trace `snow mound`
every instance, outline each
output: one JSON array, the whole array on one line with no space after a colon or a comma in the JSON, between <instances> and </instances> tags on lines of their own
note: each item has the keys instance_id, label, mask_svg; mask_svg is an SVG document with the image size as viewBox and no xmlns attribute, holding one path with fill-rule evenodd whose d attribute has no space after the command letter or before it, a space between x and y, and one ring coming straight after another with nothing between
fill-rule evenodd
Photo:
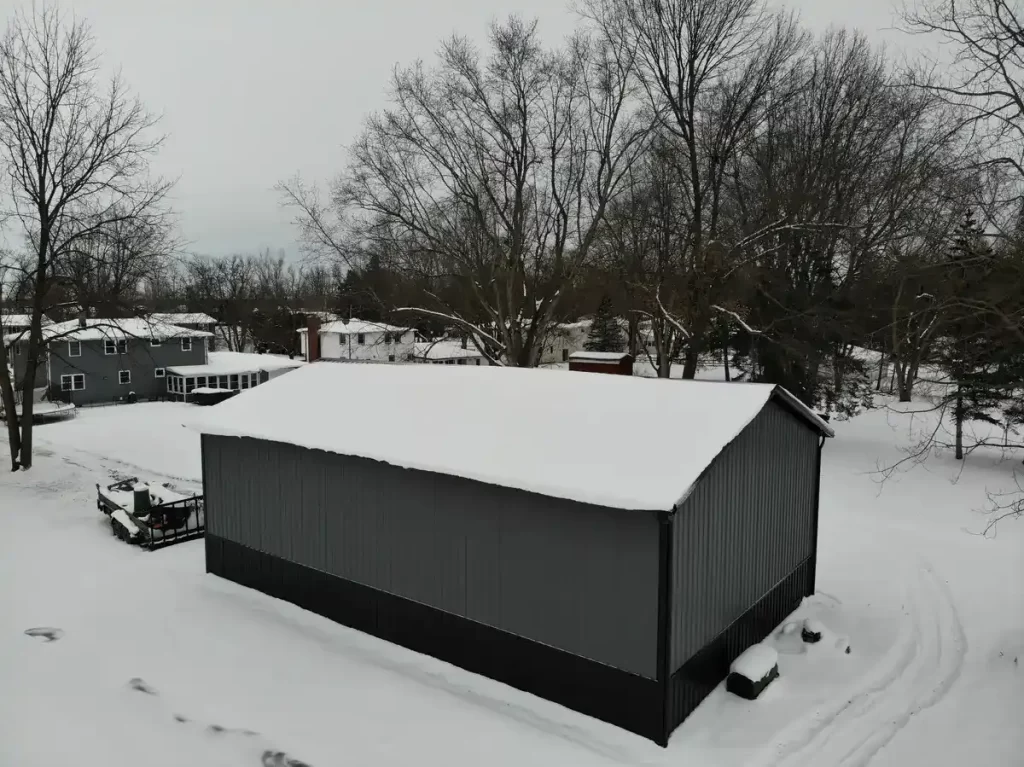
<instances>
[{"instance_id":1,"label":"snow mound","mask_svg":"<svg viewBox=\"0 0 1024 767\"><path fill-rule=\"evenodd\" d=\"M730 673L739 675L755 683L759 682L769 675L778 663L778 652L772 647L763 643L758 643L748 648L735 659L730 666Z\"/></svg>"}]
</instances>

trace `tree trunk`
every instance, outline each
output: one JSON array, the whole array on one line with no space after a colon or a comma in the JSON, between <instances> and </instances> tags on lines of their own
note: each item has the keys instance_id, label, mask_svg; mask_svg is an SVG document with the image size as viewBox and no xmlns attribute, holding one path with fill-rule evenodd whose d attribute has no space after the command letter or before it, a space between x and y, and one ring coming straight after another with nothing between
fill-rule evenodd
<instances>
[{"instance_id":1,"label":"tree trunk","mask_svg":"<svg viewBox=\"0 0 1024 767\"><path fill-rule=\"evenodd\" d=\"M51 234L50 229L45 224L40 232L37 254L37 261L28 348L26 358L26 368L22 388L22 411L20 419L20 440L19 465L24 469L31 469L33 458L33 440L34 392L38 368L43 345L42 332L42 319L44 303L49 289L47 261Z\"/></svg>"},{"instance_id":2,"label":"tree trunk","mask_svg":"<svg viewBox=\"0 0 1024 767\"><path fill-rule=\"evenodd\" d=\"M4 411L10 451L12 471L17 471L19 467L18 459L20 452L20 435L19 424L16 412L16 401L13 382L9 374L7 353L4 344L0 340L0 395Z\"/></svg>"},{"instance_id":3,"label":"tree trunk","mask_svg":"<svg viewBox=\"0 0 1024 767\"><path fill-rule=\"evenodd\" d=\"M878 369L878 374L876 384L876 391L881 393L882 382L885 369L886 357L883 351L880 355Z\"/></svg>"},{"instance_id":4,"label":"tree trunk","mask_svg":"<svg viewBox=\"0 0 1024 767\"><path fill-rule=\"evenodd\" d=\"M682 378L686 380L693 380L696 375L699 359L699 349L695 342L689 345L684 356L684 364Z\"/></svg>"},{"instance_id":5,"label":"tree trunk","mask_svg":"<svg viewBox=\"0 0 1024 767\"><path fill-rule=\"evenodd\" d=\"M963 449L963 424L964 418L962 393L958 386L954 413L955 425L955 459L962 460L964 456Z\"/></svg>"},{"instance_id":6,"label":"tree trunk","mask_svg":"<svg viewBox=\"0 0 1024 767\"><path fill-rule=\"evenodd\" d=\"M728 340L723 345L723 356L724 378L725 382L730 382L731 380L729 361L729 351Z\"/></svg>"},{"instance_id":7,"label":"tree trunk","mask_svg":"<svg viewBox=\"0 0 1024 767\"><path fill-rule=\"evenodd\" d=\"M639 352L639 317L634 313L630 313L627 323L628 343L628 350L630 355L637 359Z\"/></svg>"}]
</instances>

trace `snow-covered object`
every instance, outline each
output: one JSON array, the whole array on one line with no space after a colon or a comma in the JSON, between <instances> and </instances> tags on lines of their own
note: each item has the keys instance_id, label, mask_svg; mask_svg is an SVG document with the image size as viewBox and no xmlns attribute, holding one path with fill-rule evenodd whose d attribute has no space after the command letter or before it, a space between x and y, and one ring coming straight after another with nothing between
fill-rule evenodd
<instances>
[{"instance_id":1,"label":"snow-covered object","mask_svg":"<svg viewBox=\"0 0 1024 767\"><path fill-rule=\"evenodd\" d=\"M79 320L51 324L43 328L43 337L48 340L52 338L62 341L122 340L124 339L157 340L161 341L174 338L190 338L211 337L213 333L181 327L145 318L135 317L111 319L95 318L87 319L83 328Z\"/></svg>"},{"instance_id":2,"label":"snow-covered object","mask_svg":"<svg viewBox=\"0 0 1024 767\"><path fill-rule=\"evenodd\" d=\"M758 643L750 647L738 656L730 665L730 673L736 674L756 683L767 677L778 664L778 654L775 649L763 643Z\"/></svg>"},{"instance_id":3,"label":"snow-covered object","mask_svg":"<svg viewBox=\"0 0 1024 767\"><path fill-rule=\"evenodd\" d=\"M705 468L745 428L780 389L772 385L636 379L623 376L578 376L556 371L478 366L311 364L218 405L214 411L190 421L202 433L263 439L378 460L406 468L437 472L601 506L633 510L670 510L681 501ZM807 418L819 423L809 410Z\"/></svg>"},{"instance_id":4,"label":"snow-covered object","mask_svg":"<svg viewBox=\"0 0 1024 767\"><path fill-rule=\"evenodd\" d=\"M569 361L618 361L629 355L625 352L611 352L589 351L580 351L569 354Z\"/></svg>"},{"instance_id":5,"label":"snow-covered object","mask_svg":"<svg viewBox=\"0 0 1024 767\"><path fill-rule=\"evenodd\" d=\"M804 621L801 634L804 641L810 643L816 643L821 640L826 630L823 624L819 621L813 618L809 618Z\"/></svg>"},{"instance_id":6,"label":"snow-covered object","mask_svg":"<svg viewBox=\"0 0 1024 767\"><path fill-rule=\"evenodd\" d=\"M133 485L133 490L136 492L147 491L147 493L150 489L148 484L144 482L138 482Z\"/></svg>"},{"instance_id":7,"label":"snow-covered object","mask_svg":"<svg viewBox=\"0 0 1024 767\"><path fill-rule=\"evenodd\" d=\"M155 313L150 315L150 319L159 322L175 325L217 325L217 320L208 314L202 313Z\"/></svg>"},{"instance_id":8,"label":"snow-covered object","mask_svg":"<svg viewBox=\"0 0 1024 767\"><path fill-rule=\"evenodd\" d=\"M383 323L353 319L347 321L340 320L323 324L319 329L320 334L328 334L333 333L344 334L405 333L410 329ZM301 328L297 332L301 334L308 332L308 328Z\"/></svg>"},{"instance_id":9,"label":"snow-covered object","mask_svg":"<svg viewBox=\"0 0 1024 767\"><path fill-rule=\"evenodd\" d=\"M298 368L307 364L304 359L290 359L285 356L237 352L208 352L208 364L198 365L172 366L167 368L167 372L187 377L195 376L234 375L264 371L268 372Z\"/></svg>"},{"instance_id":10,"label":"snow-covered object","mask_svg":"<svg viewBox=\"0 0 1024 767\"><path fill-rule=\"evenodd\" d=\"M482 355L475 345L470 344L464 349L459 341L442 340L440 341L418 342L413 344L413 352L416 359L433 360L460 359L480 359Z\"/></svg>"},{"instance_id":11,"label":"snow-covered object","mask_svg":"<svg viewBox=\"0 0 1024 767\"><path fill-rule=\"evenodd\" d=\"M116 509L111 513L111 517L127 529L132 537L136 537L139 533L139 529L129 514L124 509Z\"/></svg>"}]
</instances>

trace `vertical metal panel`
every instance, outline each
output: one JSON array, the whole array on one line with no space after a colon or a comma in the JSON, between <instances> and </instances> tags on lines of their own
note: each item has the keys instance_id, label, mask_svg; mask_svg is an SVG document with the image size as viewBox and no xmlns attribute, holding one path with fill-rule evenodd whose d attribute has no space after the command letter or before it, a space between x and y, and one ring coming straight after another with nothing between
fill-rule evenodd
<instances>
[{"instance_id":1,"label":"vertical metal panel","mask_svg":"<svg viewBox=\"0 0 1024 767\"><path fill-rule=\"evenodd\" d=\"M388 464L262 441L206 436L204 458L218 534L246 546L649 678L656 675L658 568L658 520L653 513L620 511L585 505L433 473L401 469Z\"/></svg>"},{"instance_id":2,"label":"vertical metal panel","mask_svg":"<svg viewBox=\"0 0 1024 767\"><path fill-rule=\"evenodd\" d=\"M818 435L780 405L770 402L747 429L717 458L676 513L672 569L671 669L675 670L734 622L814 553L813 526L817 467Z\"/></svg>"}]
</instances>

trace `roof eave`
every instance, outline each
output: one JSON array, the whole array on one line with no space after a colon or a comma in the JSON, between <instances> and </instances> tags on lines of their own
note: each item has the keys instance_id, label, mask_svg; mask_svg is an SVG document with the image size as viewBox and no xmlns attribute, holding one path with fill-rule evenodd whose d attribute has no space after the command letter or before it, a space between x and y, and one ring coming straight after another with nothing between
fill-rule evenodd
<instances>
[{"instance_id":1,"label":"roof eave","mask_svg":"<svg viewBox=\"0 0 1024 767\"><path fill-rule=\"evenodd\" d=\"M809 407L790 392L781 386L776 385L771 395L773 399L778 399L789 409L804 420L822 435L828 438L835 438L835 433L831 426Z\"/></svg>"}]
</instances>

